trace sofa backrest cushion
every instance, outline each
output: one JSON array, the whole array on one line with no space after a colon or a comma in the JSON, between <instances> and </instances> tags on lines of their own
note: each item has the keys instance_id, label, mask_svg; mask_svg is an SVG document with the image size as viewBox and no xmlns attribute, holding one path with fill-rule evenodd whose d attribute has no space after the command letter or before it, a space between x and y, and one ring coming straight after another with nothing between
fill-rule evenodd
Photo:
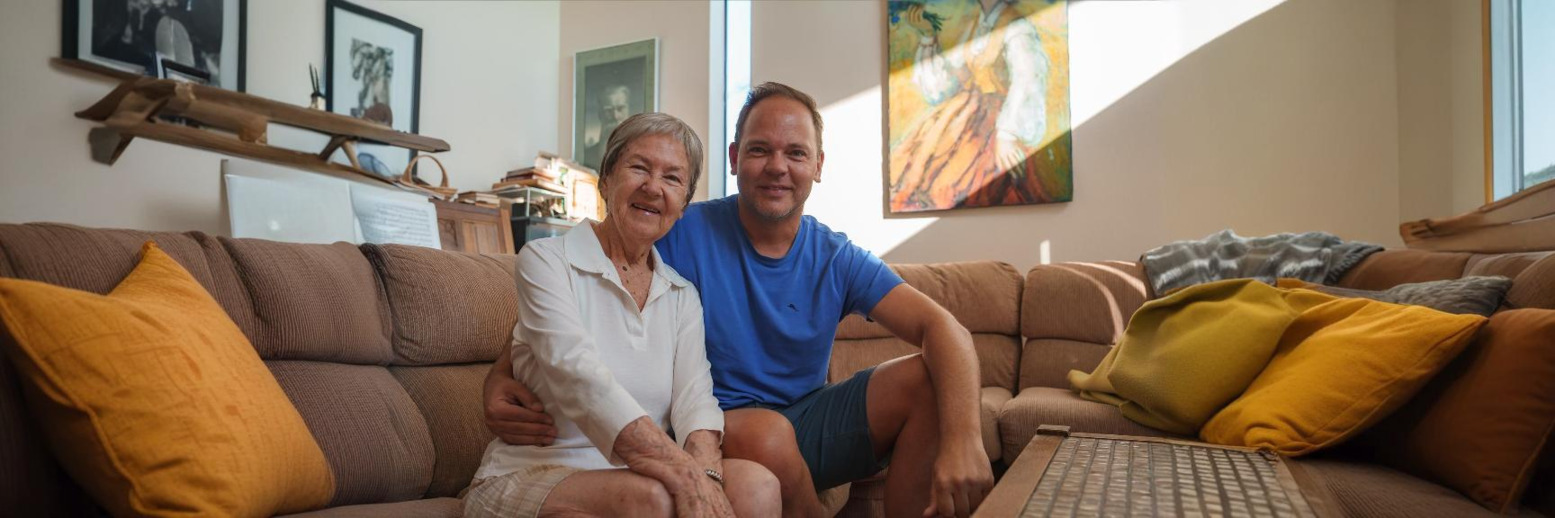
<instances>
[{"instance_id":1,"label":"sofa backrest cushion","mask_svg":"<svg viewBox=\"0 0 1555 518\"><path fill-rule=\"evenodd\" d=\"M1383 290L1401 284L1460 278L1464 274L1469 260L1473 254L1457 252L1437 252L1414 250L1384 250L1371 255L1346 273L1337 284L1342 287L1369 290Z\"/></svg>"},{"instance_id":2,"label":"sofa backrest cushion","mask_svg":"<svg viewBox=\"0 0 1555 518\"><path fill-rule=\"evenodd\" d=\"M515 281L516 256L469 254L413 246L363 244L360 248L382 279L392 319L394 365L427 365L481 362L489 362L511 343L512 330L517 322L517 297Z\"/></svg>"},{"instance_id":3,"label":"sofa backrest cushion","mask_svg":"<svg viewBox=\"0 0 1555 518\"><path fill-rule=\"evenodd\" d=\"M257 321L249 339L264 360L308 360L370 365L387 365L392 358L387 300L372 267L355 245L341 242L326 245L285 243L254 239L219 238L233 258L240 279L250 299Z\"/></svg>"},{"instance_id":4,"label":"sofa backrest cushion","mask_svg":"<svg viewBox=\"0 0 1555 518\"><path fill-rule=\"evenodd\" d=\"M1064 263L1036 266L1027 273L1021 308L1021 335L1029 339L1061 339L1113 345L1121 336L1131 315L1150 297L1143 267L1137 263L1118 261L1089 263Z\"/></svg>"},{"instance_id":5,"label":"sofa backrest cushion","mask_svg":"<svg viewBox=\"0 0 1555 518\"><path fill-rule=\"evenodd\" d=\"M951 312L956 319L972 333L988 333L1016 336L1019 329L1019 313L1022 279L1018 271L1006 263L989 261L937 264L896 264L891 266L907 284L917 289ZM891 333L878 324L856 315L850 315L839 324L836 338L840 340L891 337Z\"/></svg>"},{"instance_id":6,"label":"sofa backrest cushion","mask_svg":"<svg viewBox=\"0 0 1555 518\"><path fill-rule=\"evenodd\" d=\"M1073 370L1091 373L1111 349L1111 345L1074 340L1034 338L1027 339L1022 351L1018 377L1018 392L1033 387L1047 387L1069 389L1070 385L1067 379L1068 373Z\"/></svg>"},{"instance_id":7,"label":"sofa backrest cushion","mask_svg":"<svg viewBox=\"0 0 1555 518\"><path fill-rule=\"evenodd\" d=\"M866 339L840 340L835 341L829 365L828 381L833 383L843 381L859 371L896 358L921 352L919 348L897 338L870 338ZM1014 391L1020 346L1019 338L999 334L973 333L972 337L974 350L978 358L982 387L1000 387Z\"/></svg>"},{"instance_id":8,"label":"sofa backrest cushion","mask_svg":"<svg viewBox=\"0 0 1555 518\"><path fill-rule=\"evenodd\" d=\"M0 223L0 275L42 282L104 295L120 282L138 264L141 246L148 241L156 241L159 247L187 270L217 301L245 334L252 339L256 321L249 299L237 275L231 257L217 239L199 232L184 233L97 229L61 224L36 223L20 225Z\"/></svg>"},{"instance_id":9,"label":"sofa backrest cushion","mask_svg":"<svg viewBox=\"0 0 1555 518\"><path fill-rule=\"evenodd\" d=\"M920 291L948 310L972 334L974 348L979 360L982 386L1014 390L1020 345L1018 337L1020 297L1023 281L1018 272L1009 264L993 261L938 264L899 264L890 266L909 285ZM896 338L882 326L857 315L849 315L839 324L829 368L828 381L841 381L858 371L891 359L920 352L918 348Z\"/></svg>"},{"instance_id":10,"label":"sofa backrest cushion","mask_svg":"<svg viewBox=\"0 0 1555 518\"><path fill-rule=\"evenodd\" d=\"M1508 292L1506 303L1510 308L1529 309L1555 309L1555 253L1551 253L1538 261L1528 265L1515 276L1512 287Z\"/></svg>"}]
</instances>

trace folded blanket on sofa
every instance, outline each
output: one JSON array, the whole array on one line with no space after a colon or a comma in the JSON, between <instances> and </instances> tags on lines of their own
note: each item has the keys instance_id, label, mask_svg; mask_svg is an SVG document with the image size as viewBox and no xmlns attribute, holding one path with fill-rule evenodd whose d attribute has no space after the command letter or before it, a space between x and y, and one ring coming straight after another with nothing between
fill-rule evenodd
<instances>
[{"instance_id":1,"label":"folded blanket on sofa","mask_svg":"<svg viewBox=\"0 0 1555 518\"><path fill-rule=\"evenodd\" d=\"M1230 230L1224 230L1200 240L1174 242L1146 252L1141 260L1154 293L1159 296L1187 286L1237 278L1253 278L1272 285L1276 278L1293 278L1320 284L1334 284L1351 268L1373 253L1382 250L1381 246L1360 242L1345 242L1336 236L1324 232L1286 233L1254 238L1240 237Z\"/></svg>"}]
</instances>

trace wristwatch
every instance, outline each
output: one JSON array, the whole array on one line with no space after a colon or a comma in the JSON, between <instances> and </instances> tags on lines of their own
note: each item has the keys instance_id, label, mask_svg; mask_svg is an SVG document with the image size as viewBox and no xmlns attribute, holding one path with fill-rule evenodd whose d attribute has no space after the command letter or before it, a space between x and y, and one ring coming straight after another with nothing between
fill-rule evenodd
<instances>
[{"instance_id":1,"label":"wristwatch","mask_svg":"<svg viewBox=\"0 0 1555 518\"><path fill-rule=\"evenodd\" d=\"M723 477L718 471L711 469L705 469L704 472L707 476L719 484L720 487L723 487L724 483Z\"/></svg>"}]
</instances>

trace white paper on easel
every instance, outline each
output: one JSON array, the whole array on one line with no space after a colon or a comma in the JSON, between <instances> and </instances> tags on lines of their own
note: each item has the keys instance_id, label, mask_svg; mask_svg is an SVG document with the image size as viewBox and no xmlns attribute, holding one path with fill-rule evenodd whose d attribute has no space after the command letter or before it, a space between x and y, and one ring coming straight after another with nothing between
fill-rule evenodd
<instances>
[{"instance_id":1,"label":"white paper on easel","mask_svg":"<svg viewBox=\"0 0 1555 518\"><path fill-rule=\"evenodd\" d=\"M232 237L253 238L296 243L311 243L358 242L354 217L346 203L349 199L348 185L344 181L321 182L305 185L294 182L229 174L224 174Z\"/></svg>"},{"instance_id":2,"label":"white paper on easel","mask_svg":"<svg viewBox=\"0 0 1555 518\"><path fill-rule=\"evenodd\" d=\"M363 242L382 244L401 244L440 248L441 246L437 224L436 207L424 197L416 198L386 194L379 189L352 184L350 188L350 196Z\"/></svg>"}]
</instances>

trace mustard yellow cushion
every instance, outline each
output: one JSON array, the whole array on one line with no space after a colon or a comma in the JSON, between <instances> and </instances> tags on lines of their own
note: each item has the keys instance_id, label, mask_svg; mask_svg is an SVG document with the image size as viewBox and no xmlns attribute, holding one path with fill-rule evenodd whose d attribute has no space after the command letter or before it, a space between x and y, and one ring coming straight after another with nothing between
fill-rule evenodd
<instances>
[{"instance_id":1,"label":"mustard yellow cushion","mask_svg":"<svg viewBox=\"0 0 1555 518\"><path fill-rule=\"evenodd\" d=\"M1205 424L1199 436L1208 443L1267 448L1287 456L1300 456L1337 444L1367 429L1404 403L1464 349L1487 319L1477 315L1453 315L1419 306L1405 306L1365 299L1348 298L1335 300L1307 309L1288 326L1268 364L1241 396L1228 405Z\"/></svg>"},{"instance_id":2,"label":"mustard yellow cushion","mask_svg":"<svg viewBox=\"0 0 1555 518\"><path fill-rule=\"evenodd\" d=\"M1252 279L1237 279L1191 286L1145 304L1132 317L1123 336L1091 374L1072 370L1068 379L1083 398L1118 406L1125 417L1150 427L1182 435L1195 435L1207 420L1242 393L1267 364L1287 326L1306 309L1335 299L1330 296L1310 291L1282 290Z\"/></svg>"},{"instance_id":3,"label":"mustard yellow cushion","mask_svg":"<svg viewBox=\"0 0 1555 518\"><path fill-rule=\"evenodd\" d=\"M265 516L308 510L326 505L334 492L334 479L322 453L302 419L242 333L209 294L176 262L149 241L138 266L107 296L24 280L0 279L0 316L18 345L7 350L21 375L31 408L65 469L102 505L116 516Z\"/></svg>"}]
</instances>

